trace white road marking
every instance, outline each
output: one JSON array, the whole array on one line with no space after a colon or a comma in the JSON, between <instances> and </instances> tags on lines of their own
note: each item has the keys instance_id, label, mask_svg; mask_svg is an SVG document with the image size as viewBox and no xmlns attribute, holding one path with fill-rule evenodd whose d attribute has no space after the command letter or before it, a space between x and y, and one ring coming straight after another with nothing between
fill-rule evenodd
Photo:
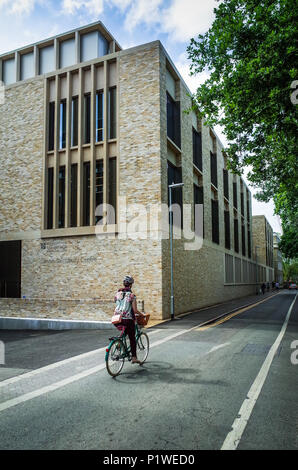
<instances>
[{"instance_id":1,"label":"white road marking","mask_svg":"<svg viewBox=\"0 0 298 470\"><path fill-rule=\"evenodd\" d=\"M232 430L228 434L220 450L236 450L238 446L251 414L258 398L267 376L274 357L285 333L292 310L298 294L297 293L289 309L281 330L270 350L258 374L247 395L232 426Z\"/></svg>"},{"instance_id":2,"label":"white road marking","mask_svg":"<svg viewBox=\"0 0 298 470\"><path fill-rule=\"evenodd\" d=\"M91 368L60 381L33 391L10 400L8 400L0 404L0 412L19 404L27 401L42 395L58 389L64 386L86 377L90 375L94 374L106 367L105 362L104 363L92 368ZM150 349L164 343L176 337L191 331L198 327L196 326L192 328L187 330L181 330L175 333L155 342L150 345ZM60 363L56 363L51 365L51 366L55 366ZM50 366L46 366L47 367L42 370L49 369ZM29 374L23 374L23 378L25 375L28 377ZM9 382L5 380L6 384ZM60 361L63 362L70 360ZM85 354L91 354L92 352ZM32 371L36 373L38 371ZM77 358L78 356L74 356Z\"/></svg>"},{"instance_id":3,"label":"white road marking","mask_svg":"<svg viewBox=\"0 0 298 470\"><path fill-rule=\"evenodd\" d=\"M0 404L0 412L21 403L55 390L69 384L95 373L105 368L105 362L95 367L88 369L83 372L74 375L63 380L41 388L18 397L7 401ZM107 347L93 351L58 362L45 367L14 378L14 381L30 376L29 374L33 375L58 366L62 363L66 363L84 356L90 355L105 349ZM149 348L152 348L162 344L174 338L197 329L202 324L200 324L188 329L183 329L151 344ZM9 379L1 383L11 384L13 379Z\"/></svg>"},{"instance_id":4,"label":"white road marking","mask_svg":"<svg viewBox=\"0 0 298 470\"><path fill-rule=\"evenodd\" d=\"M232 344L229 342L225 343L224 343L213 347L208 353L210 353L222 348L226 346Z\"/></svg>"},{"instance_id":5,"label":"white road marking","mask_svg":"<svg viewBox=\"0 0 298 470\"><path fill-rule=\"evenodd\" d=\"M30 378L35 376L41 373L46 372L74 361L84 359L95 354L100 353L106 350L107 345L101 348L90 351L79 355L73 356L64 360L59 361L48 365L22 374L2 381L0 383L0 388L4 387L17 382L21 380ZM156 329L149 333L149 337L150 336L155 333L162 331L162 329Z\"/></svg>"}]
</instances>

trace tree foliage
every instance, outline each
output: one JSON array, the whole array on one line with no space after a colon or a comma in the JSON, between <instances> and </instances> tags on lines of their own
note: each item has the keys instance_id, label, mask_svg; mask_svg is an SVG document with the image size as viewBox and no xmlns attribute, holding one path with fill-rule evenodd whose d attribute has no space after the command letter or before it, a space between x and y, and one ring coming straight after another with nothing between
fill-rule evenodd
<instances>
[{"instance_id":1,"label":"tree foliage","mask_svg":"<svg viewBox=\"0 0 298 470\"><path fill-rule=\"evenodd\" d=\"M215 10L215 20L207 33L191 40L187 49L191 64L191 72L195 74L208 69L210 76L198 89L194 96L194 104L210 126L218 125L222 126L229 145L226 150L230 168L235 172L242 172L245 167L249 169L248 178L251 184L259 190L257 198L264 201L274 200L276 209L281 218L284 232L283 242L289 234L293 235L293 226L298 230L298 214L297 131L297 108L291 99L293 81L298 80L297 57L298 33L297 29L298 17L296 0L223 0ZM281 244L282 250L290 245L286 242ZM298 250L290 256L298 256Z\"/></svg>"}]
</instances>

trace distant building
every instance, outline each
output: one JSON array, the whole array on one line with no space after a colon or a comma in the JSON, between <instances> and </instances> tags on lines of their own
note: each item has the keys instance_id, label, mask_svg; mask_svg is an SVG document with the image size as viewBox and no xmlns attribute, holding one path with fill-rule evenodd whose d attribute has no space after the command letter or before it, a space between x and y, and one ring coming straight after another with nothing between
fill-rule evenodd
<instances>
[{"instance_id":1,"label":"distant building","mask_svg":"<svg viewBox=\"0 0 298 470\"><path fill-rule=\"evenodd\" d=\"M283 283L283 272L282 255L280 249L279 251L280 234L274 232L273 235L274 256L274 278L276 282Z\"/></svg>"},{"instance_id":2,"label":"distant building","mask_svg":"<svg viewBox=\"0 0 298 470\"><path fill-rule=\"evenodd\" d=\"M252 216L252 224L253 246L254 257L258 265L258 272L257 281L258 283L265 282L272 282L274 279L274 272L273 249L273 230L271 226L264 215L258 215L256 216Z\"/></svg>"}]
</instances>

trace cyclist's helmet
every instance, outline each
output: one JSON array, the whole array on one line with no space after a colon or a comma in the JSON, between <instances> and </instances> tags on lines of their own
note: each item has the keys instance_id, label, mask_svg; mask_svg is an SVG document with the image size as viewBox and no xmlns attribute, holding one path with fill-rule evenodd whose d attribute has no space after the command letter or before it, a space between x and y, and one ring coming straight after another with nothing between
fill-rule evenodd
<instances>
[{"instance_id":1,"label":"cyclist's helmet","mask_svg":"<svg viewBox=\"0 0 298 470\"><path fill-rule=\"evenodd\" d=\"M123 282L124 286L128 286L133 284L134 283L134 279L131 276L127 275L123 280Z\"/></svg>"}]
</instances>

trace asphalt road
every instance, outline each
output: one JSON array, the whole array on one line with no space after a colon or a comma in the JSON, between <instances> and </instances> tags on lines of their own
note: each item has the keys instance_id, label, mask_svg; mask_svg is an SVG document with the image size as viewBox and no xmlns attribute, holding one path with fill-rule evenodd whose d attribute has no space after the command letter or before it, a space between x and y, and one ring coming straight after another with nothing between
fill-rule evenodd
<instances>
[{"instance_id":1,"label":"asphalt road","mask_svg":"<svg viewBox=\"0 0 298 470\"><path fill-rule=\"evenodd\" d=\"M298 341L298 300L293 304L296 293L285 291L219 324L198 329L193 318L188 316L178 321L160 325L148 330L151 346L149 357L144 366L125 364L121 375L114 380L106 373L104 362L104 351L110 331L93 331L36 332L30 331L0 332L0 339L5 345L5 364L0 369L0 449L32 449L175 450L194 450L231 448L244 449L298 449L298 368L297 360Z\"/></svg>"}]
</instances>

